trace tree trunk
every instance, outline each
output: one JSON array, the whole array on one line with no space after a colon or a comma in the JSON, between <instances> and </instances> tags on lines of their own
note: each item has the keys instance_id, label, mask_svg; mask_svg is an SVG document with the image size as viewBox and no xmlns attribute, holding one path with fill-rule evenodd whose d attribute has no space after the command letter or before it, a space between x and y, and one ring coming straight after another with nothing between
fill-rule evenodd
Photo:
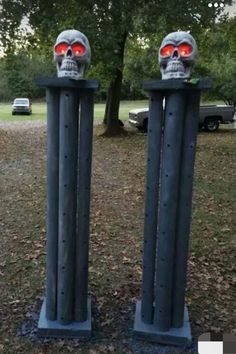
<instances>
[{"instance_id":1,"label":"tree trunk","mask_svg":"<svg viewBox=\"0 0 236 354\"><path fill-rule=\"evenodd\" d=\"M114 76L109 86L107 97L105 112L104 119L103 123L107 126L103 135L108 136L117 136L122 135L126 133L122 126L122 125L119 119L119 110L121 93L121 89L123 76L124 56L124 52L125 44L127 37L127 33L125 33L122 40L119 44L119 51L117 54L119 60L119 64L115 70Z\"/></svg>"}]
</instances>

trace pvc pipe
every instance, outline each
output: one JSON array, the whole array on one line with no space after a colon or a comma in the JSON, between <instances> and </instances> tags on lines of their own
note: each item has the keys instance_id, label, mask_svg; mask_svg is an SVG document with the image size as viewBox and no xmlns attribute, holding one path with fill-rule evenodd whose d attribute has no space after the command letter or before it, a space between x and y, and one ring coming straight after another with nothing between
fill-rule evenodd
<instances>
[{"instance_id":1,"label":"pvc pipe","mask_svg":"<svg viewBox=\"0 0 236 354\"><path fill-rule=\"evenodd\" d=\"M52 88L46 90L47 110L47 234L46 279L46 318L49 320L56 320L57 292L57 274L58 252L58 203L59 181L58 175L59 171L59 93L58 89Z\"/></svg>"},{"instance_id":2,"label":"pvc pipe","mask_svg":"<svg viewBox=\"0 0 236 354\"><path fill-rule=\"evenodd\" d=\"M178 197L179 176L180 170L182 142L182 135L185 110L185 94L174 90L167 95L166 99L165 122L162 160L161 175L160 204L159 211L159 222L158 239L156 273L156 285L154 323L159 331L167 331L171 328L172 292L173 274L175 247L175 239Z\"/></svg>"},{"instance_id":3,"label":"pvc pipe","mask_svg":"<svg viewBox=\"0 0 236 354\"><path fill-rule=\"evenodd\" d=\"M179 188L179 199L176 234L176 239L175 262L173 282L173 311L172 326L178 328L183 327L184 316L185 294L187 269L188 249L191 220L192 198L193 181L194 171L194 167L199 118L200 91L190 91L188 94L188 103L184 126L182 158Z\"/></svg>"},{"instance_id":4,"label":"pvc pipe","mask_svg":"<svg viewBox=\"0 0 236 354\"><path fill-rule=\"evenodd\" d=\"M147 169L146 186L145 211L144 226L144 240L143 263L142 299L141 310L142 322L149 324L153 323L153 312L154 290L155 268L156 248L157 226L158 193L159 189L160 160L161 150L161 140L163 117L163 108L162 106L163 98L161 94L156 92L151 92L149 106L148 137Z\"/></svg>"},{"instance_id":5,"label":"pvc pipe","mask_svg":"<svg viewBox=\"0 0 236 354\"><path fill-rule=\"evenodd\" d=\"M59 229L58 252L58 290L57 319L60 324L68 324L74 320L73 316L74 308L74 288L75 266L75 246L76 224L76 204L77 182L78 133L78 99L76 91L72 89L62 89L60 96L60 127L59 182Z\"/></svg>"},{"instance_id":6,"label":"pvc pipe","mask_svg":"<svg viewBox=\"0 0 236 354\"><path fill-rule=\"evenodd\" d=\"M81 97L80 131L79 146L79 167L78 190L78 200L77 223L76 248L76 267L75 290L75 318L79 323L87 320L88 273L89 240L90 201L91 168L92 158L93 121L93 90L86 90Z\"/></svg>"}]
</instances>

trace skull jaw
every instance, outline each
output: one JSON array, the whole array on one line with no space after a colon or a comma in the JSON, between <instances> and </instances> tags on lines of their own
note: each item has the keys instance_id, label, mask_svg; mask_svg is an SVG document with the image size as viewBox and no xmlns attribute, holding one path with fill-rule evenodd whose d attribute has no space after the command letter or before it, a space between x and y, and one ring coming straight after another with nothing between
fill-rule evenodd
<instances>
[{"instance_id":1,"label":"skull jaw","mask_svg":"<svg viewBox=\"0 0 236 354\"><path fill-rule=\"evenodd\" d=\"M66 77L71 78L77 80L84 78L85 70L85 64L80 64L74 61L70 60L63 60L62 62L57 64L57 76L60 77Z\"/></svg>"},{"instance_id":2,"label":"skull jaw","mask_svg":"<svg viewBox=\"0 0 236 354\"><path fill-rule=\"evenodd\" d=\"M190 66L186 65L185 65L180 61L170 61L166 64L168 65L161 65L160 70L162 75L162 79L164 80L169 79L190 78L192 69Z\"/></svg>"},{"instance_id":3,"label":"skull jaw","mask_svg":"<svg viewBox=\"0 0 236 354\"><path fill-rule=\"evenodd\" d=\"M83 73L78 72L74 71L59 70L57 76L60 77L67 77L77 80L82 79L84 77Z\"/></svg>"}]
</instances>

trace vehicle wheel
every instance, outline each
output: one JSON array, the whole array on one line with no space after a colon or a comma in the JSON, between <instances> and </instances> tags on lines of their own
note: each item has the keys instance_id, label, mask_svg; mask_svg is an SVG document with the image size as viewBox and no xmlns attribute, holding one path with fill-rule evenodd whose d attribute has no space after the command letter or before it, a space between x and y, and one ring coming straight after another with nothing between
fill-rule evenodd
<instances>
[{"instance_id":1,"label":"vehicle wheel","mask_svg":"<svg viewBox=\"0 0 236 354\"><path fill-rule=\"evenodd\" d=\"M12 115L15 115L15 112L12 112Z\"/></svg>"},{"instance_id":2,"label":"vehicle wheel","mask_svg":"<svg viewBox=\"0 0 236 354\"><path fill-rule=\"evenodd\" d=\"M219 120L216 118L207 118L204 123L204 127L206 131L211 132L212 132L216 131L219 127Z\"/></svg>"}]
</instances>

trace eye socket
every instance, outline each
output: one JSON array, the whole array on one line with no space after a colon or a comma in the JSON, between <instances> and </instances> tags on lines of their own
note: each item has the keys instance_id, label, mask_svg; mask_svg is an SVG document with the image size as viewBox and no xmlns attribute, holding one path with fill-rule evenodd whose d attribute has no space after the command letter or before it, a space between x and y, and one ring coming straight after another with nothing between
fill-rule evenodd
<instances>
[{"instance_id":1,"label":"eye socket","mask_svg":"<svg viewBox=\"0 0 236 354\"><path fill-rule=\"evenodd\" d=\"M55 46L55 52L57 55L61 55L65 54L69 46L68 44L63 42L64 43L59 43L59 44Z\"/></svg>"},{"instance_id":2,"label":"eye socket","mask_svg":"<svg viewBox=\"0 0 236 354\"><path fill-rule=\"evenodd\" d=\"M163 47L160 52L161 56L166 57L168 57L172 55L174 51L175 47L172 45L167 45Z\"/></svg>"},{"instance_id":3,"label":"eye socket","mask_svg":"<svg viewBox=\"0 0 236 354\"><path fill-rule=\"evenodd\" d=\"M77 56L82 56L85 52L86 51L85 46L78 42L73 44L72 43L71 49L72 47L73 54Z\"/></svg>"},{"instance_id":4,"label":"eye socket","mask_svg":"<svg viewBox=\"0 0 236 354\"><path fill-rule=\"evenodd\" d=\"M191 45L187 43L183 43L178 46L178 51L181 56L185 57L189 56L192 52L193 49Z\"/></svg>"},{"instance_id":5,"label":"eye socket","mask_svg":"<svg viewBox=\"0 0 236 354\"><path fill-rule=\"evenodd\" d=\"M182 43L177 47L179 55L185 57L189 56L192 52L193 49L191 45L187 43ZM173 45L169 44L162 48L160 53L162 57L169 57L173 55L174 51L177 48Z\"/></svg>"}]
</instances>

